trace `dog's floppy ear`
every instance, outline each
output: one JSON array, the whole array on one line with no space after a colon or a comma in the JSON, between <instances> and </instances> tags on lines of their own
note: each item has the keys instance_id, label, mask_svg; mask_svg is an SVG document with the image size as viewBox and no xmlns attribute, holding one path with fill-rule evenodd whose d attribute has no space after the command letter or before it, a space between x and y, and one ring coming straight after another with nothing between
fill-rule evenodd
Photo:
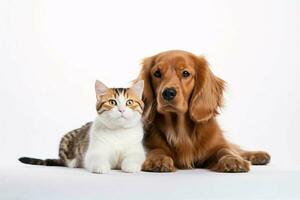
<instances>
[{"instance_id":1,"label":"dog's floppy ear","mask_svg":"<svg viewBox=\"0 0 300 200\"><path fill-rule=\"evenodd\" d=\"M144 106L143 118L144 124L146 127L152 123L154 119L156 111L156 101L154 93L152 86L151 80L151 76L150 71L155 62L155 57L157 56L151 56L153 57L148 57L143 60L142 64L142 68L138 77L136 81L139 80L144 80L144 84L143 99L145 107Z\"/></svg>"},{"instance_id":2,"label":"dog's floppy ear","mask_svg":"<svg viewBox=\"0 0 300 200\"><path fill-rule=\"evenodd\" d=\"M195 57L196 68L195 87L192 96L190 100L190 105L189 110L191 119L196 122L201 122L206 121L218 114L218 108L222 105L223 97L223 93L225 85L225 82L221 79L217 77L213 74L209 68L208 64L204 57Z\"/></svg>"}]
</instances>

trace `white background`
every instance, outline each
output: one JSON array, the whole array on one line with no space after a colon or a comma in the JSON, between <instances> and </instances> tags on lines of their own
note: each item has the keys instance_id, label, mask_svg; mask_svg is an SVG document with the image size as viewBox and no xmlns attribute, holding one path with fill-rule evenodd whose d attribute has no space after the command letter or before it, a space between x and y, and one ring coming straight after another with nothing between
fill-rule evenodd
<instances>
[{"instance_id":1,"label":"white background","mask_svg":"<svg viewBox=\"0 0 300 200\"><path fill-rule=\"evenodd\" d=\"M227 81L226 102L219 119L227 137L232 141L246 148L267 150L272 154L272 165L292 165L300 163L299 150L299 122L300 100L299 90L300 60L300 1L293 0L275 1L170 1L113 1L65 1L61 0L37 1L0 0L0 145L1 163L14 163L19 156L57 157L59 138L66 132L80 126L95 117L94 79L102 80L110 86L127 86L138 74L142 58L170 49L181 49L206 56L214 73Z\"/></svg>"}]
</instances>

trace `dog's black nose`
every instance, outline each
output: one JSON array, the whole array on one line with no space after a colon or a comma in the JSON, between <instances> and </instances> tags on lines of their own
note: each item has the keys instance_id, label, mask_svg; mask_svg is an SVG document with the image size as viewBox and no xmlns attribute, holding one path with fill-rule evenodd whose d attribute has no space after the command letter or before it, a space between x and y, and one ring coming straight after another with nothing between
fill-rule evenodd
<instances>
[{"instance_id":1,"label":"dog's black nose","mask_svg":"<svg viewBox=\"0 0 300 200\"><path fill-rule=\"evenodd\" d=\"M165 100L169 101L175 98L176 94L176 90L172 88L167 88L163 91L162 95Z\"/></svg>"}]
</instances>

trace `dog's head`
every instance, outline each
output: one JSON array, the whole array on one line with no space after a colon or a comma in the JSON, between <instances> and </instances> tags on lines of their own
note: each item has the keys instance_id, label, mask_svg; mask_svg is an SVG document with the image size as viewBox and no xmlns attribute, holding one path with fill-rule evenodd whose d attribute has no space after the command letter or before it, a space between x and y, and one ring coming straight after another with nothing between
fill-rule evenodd
<instances>
[{"instance_id":1,"label":"dog's head","mask_svg":"<svg viewBox=\"0 0 300 200\"><path fill-rule=\"evenodd\" d=\"M198 57L188 52L182 51L167 51L144 59L142 69L138 78L145 80L144 96L145 108L144 117L147 124L154 119L156 111L162 114L170 112L181 114L189 112L190 117L193 121L198 122L205 121L213 117L217 114L218 107L222 105L222 96L225 82L213 74L209 69L207 61L202 57Z\"/></svg>"}]
</instances>

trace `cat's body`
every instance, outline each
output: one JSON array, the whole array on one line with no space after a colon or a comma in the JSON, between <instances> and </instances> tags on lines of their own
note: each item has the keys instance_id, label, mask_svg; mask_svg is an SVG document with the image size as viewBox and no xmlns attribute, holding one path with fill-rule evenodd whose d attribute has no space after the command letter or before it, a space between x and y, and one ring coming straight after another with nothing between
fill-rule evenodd
<instances>
[{"instance_id":1,"label":"cat's body","mask_svg":"<svg viewBox=\"0 0 300 200\"><path fill-rule=\"evenodd\" d=\"M143 134L142 136L143 128L142 123L141 123L130 128L127 128L121 131L114 130L107 128L104 124L98 123L94 123L91 128L90 133L90 141L87 152L85 158L85 167L90 171L97 173L104 173L108 172L110 168L121 169L126 172L136 172L141 170L141 166L145 158L144 148L143 150L142 142Z\"/></svg>"},{"instance_id":2,"label":"cat's body","mask_svg":"<svg viewBox=\"0 0 300 200\"><path fill-rule=\"evenodd\" d=\"M24 157L19 159L22 162L28 164L59 166L76 167L85 168L94 173L107 173L111 169L121 169L126 172L139 172L145 159L145 152L142 144L143 134L143 125L141 121L141 116L144 106L141 98L143 87L143 82L138 83L130 88L108 88L100 82L96 82L96 88L97 102L96 106L98 115L94 121L87 124L80 128L66 134L61 140L59 150L59 159L48 159L44 160Z\"/></svg>"}]
</instances>

